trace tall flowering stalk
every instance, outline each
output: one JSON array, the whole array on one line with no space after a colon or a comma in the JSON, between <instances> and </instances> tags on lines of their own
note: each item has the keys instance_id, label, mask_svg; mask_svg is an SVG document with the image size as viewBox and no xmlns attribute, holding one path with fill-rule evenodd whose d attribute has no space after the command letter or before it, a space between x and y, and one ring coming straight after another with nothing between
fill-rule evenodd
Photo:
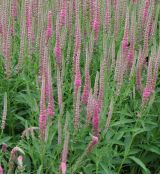
<instances>
[{"instance_id":1,"label":"tall flowering stalk","mask_svg":"<svg viewBox=\"0 0 160 175\"><path fill-rule=\"evenodd\" d=\"M95 99L97 99L99 90L99 72L97 71L94 83L94 94L93 95Z\"/></svg>"},{"instance_id":2,"label":"tall flowering stalk","mask_svg":"<svg viewBox=\"0 0 160 175\"><path fill-rule=\"evenodd\" d=\"M7 35L8 20L7 15L7 1L2 1L2 7L1 7L3 10L1 15L3 16L1 18L2 22L2 49L6 48L5 47ZM3 51L4 53L4 50Z\"/></svg>"},{"instance_id":3,"label":"tall flowering stalk","mask_svg":"<svg viewBox=\"0 0 160 175\"><path fill-rule=\"evenodd\" d=\"M90 94L89 95L87 105L87 109L86 107L87 113L85 127L87 127L89 123L93 116L94 104L94 100L95 100L92 94L92 92L90 89Z\"/></svg>"},{"instance_id":4,"label":"tall flowering stalk","mask_svg":"<svg viewBox=\"0 0 160 175\"><path fill-rule=\"evenodd\" d=\"M15 24L14 20L16 19L17 15L17 0L13 0L11 6L11 10L12 20L11 24L12 22L11 26L11 30L14 36L15 32Z\"/></svg>"},{"instance_id":5,"label":"tall flowering stalk","mask_svg":"<svg viewBox=\"0 0 160 175\"><path fill-rule=\"evenodd\" d=\"M80 65L80 50L79 50L76 56L76 68L75 73L74 88L74 96L76 99L77 95L78 89L81 85L81 80Z\"/></svg>"},{"instance_id":6,"label":"tall flowering stalk","mask_svg":"<svg viewBox=\"0 0 160 175\"><path fill-rule=\"evenodd\" d=\"M145 27L144 40L144 44L142 52L140 55L139 59L138 60L136 74L136 83L137 89L141 90L142 91L141 77L142 69L143 71L143 66L145 62L145 57L149 56L148 55L148 51L149 39L149 27L151 19L151 12L149 15L149 20L148 18L146 29ZM146 93L144 93L144 99L146 95L145 94L146 94L148 90L146 90Z\"/></svg>"},{"instance_id":7,"label":"tall flowering stalk","mask_svg":"<svg viewBox=\"0 0 160 175\"><path fill-rule=\"evenodd\" d=\"M100 82L99 93L98 98L99 108L101 109L103 105L104 97L104 77L105 71L106 61L104 58L101 64L100 71Z\"/></svg>"},{"instance_id":8,"label":"tall flowering stalk","mask_svg":"<svg viewBox=\"0 0 160 175\"><path fill-rule=\"evenodd\" d=\"M61 116L63 112L62 103L62 83L60 70L57 66L57 81L58 95L58 103Z\"/></svg>"},{"instance_id":9,"label":"tall flowering stalk","mask_svg":"<svg viewBox=\"0 0 160 175\"><path fill-rule=\"evenodd\" d=\"M147 20L147 19L149 11L150 1L151 0L145 0L145 2L143 10L143 19L142 17L143 21L142 19L143 23L144 28Z\"/></svg>"},{"instance_id":10,"label":"tall flowering stalk","mask_svg":"<svg viewBox=\"0 0 160 175\"><path fill-rule=\"evenodd\" d=\"M139 1L139 8L137 10L137 19L138 17L137 22L137 30L136 41L140 44L142 42L144 33L143 22L143 5L142 5L144 1Z\"/></svg>"},{"instance_id":11,"label":"tall flowering stalk","mask_svg":"<svg viewBox=\"0 0 160 175\"><path fill-rule=\"evenodd\" d=\"M10 53L11 45L11 38L10 25L8 25L6 36L6 39L5 44L3 50L4 57L5 61L5 69L7 77L8 79L11 75L11 57Z\"/></svg>"},{"instance_id":12,"label":"tall flowering stalk","mask_svg":"<svg viewBox=\"0 0 160 175\"><path fill-rule=\"evenodd\" d=\"M114 70L116 62L115 57L115 53L116 55L115 50L115 41L113 39L111 49L111 57L112 61L111 65L111 69Z\"/></svg>"},{"instance_id":13,"label":"tall flowering stalk","mask_svg":"<svg viewBox=\"0 0 160 175\"><path fill-rule=\"evenodd\" d=\"M17 68L18 71L22 69L22 65L24 60L24 53L25 41L26 29L25 24L24 11L23 13L24 7L24 2L22 2L22 6L21 9L22 7L21 22L21 27L20 42L20 50L19 57L18 61Z\"/></svg>"},{"instance_id":14,"label":"tall flowering stalk","mask_svg":"<svg viewBox=\"0 0 160 175\"><path fill-rule=\"evenodd\" d=\"M144 35L144 46L143 44L144 57L147 57L148 56L148 52L149 38L150 27L151 19L151 13L150 13L148 18L145 30Z\"/></svg>"},{"instance_id":15,"label":"tall flowering stalk","mask_svg":"<svg viewBox=\"0 0 160 175\"><path fill-rule=\"evenodd\" d=\"M78 89L76 100L75 110L74 119L74 127L75 133L78 129L80 115L80 86Z\"/></svg>"},{"instance_id":16,"label":"tall flowering stalk","mask_svg":"<svg viewBox=\"0 0 160 175\"><path fill-rule=\"evenodd\" d=\"M69 1L68 4L69 7L68 8L67 23L68 31L70 31L69 35L70 34L72 34L72 26L73 16L73 12L72 8L73 10L73 5L71 1Z\"/></svg>"},{"instance_id":17,"label":"tall flowering stalk","mask_svg":"<svg viewBox=\"0 0 160 175\"><path fill-rule=\"evenodd\" d=\"M117 37L119 29L118 16L118 1L116 0L114 0L114 36L116 40L117 38Z\"/></svg>"},{"instance_id":18,"label":"tall flowering stalk","mask_svg":"<svg viewBox=\"0 0 160 175\"><path fill-rule=\"evenodd\" d=\"M3 174L3 169L1 165L0 166L0 174Z\"/></svg>"},{"instance_id":19,"label":"tall flowering stalk","mask_svg":"<svg viewBox=\"0 0 160 175\"><path fill-rule=\"evenodd\" d=\"M57 16L56 27L56 42L54 52L56 60L57 65L60 66L61 66L62 62L62 55L61 50L60 35L60 29L59 16Z\"/></svg>"},{"instance_id":20,"label":"tall flowering stalk","mask_svg":"<svg viewBox=\"0 0 160 175\"><path fill-rule=\"evenodd\" d=\"M58 103L60 114L58 118L58 144L61 144L62 140L62 129L61 118L63 114L62 98L62 82L60 70L58 65L57 67L57 81L58 95Z\"/></svg>"},{"instance_id":21,"label":"tall flowering stalk","mask_svg":"<svg viewBox=\"0 0 160 175\"><path fill-rule=\"evenodd\" d=\"M49 82L48 78L49 80L48 73L48 46L46 45L44 45L44 54L42 60L42 67L43 65L42 70L42 77L44 74L45 80L45 98L48 99L49 93L49 84L48 80Z\"/></svg>"},{"instance_id":22,"label":"tall flowering stalk","mask_svg":"<svg viewBox=\"0 0 160 175\"><path fill-rule=\"evenodd\" d=\"M4 95L4 99L3 112L2 119L1 128L3 134L3 130L5 129L6 122L7 110L7 93L5 93Z\"/></svg>"},{"instance_id":23,"label":"tall flowering stalk","mask_svg":"<svg viewBox=\"0 0 160 175\"><path fill-rule=\"evenodd\" d=\"M115 94L118 96L119 96L122 84L123 84L125 69L126 71L125 67L126 68L124 64L122 52L122 50L120 49L117 55L116 65L114 77L116 84L116 90Z\"/></svg>"},{"instance_id":24,"label":"tall flowering stalk","mask_svg":"<svg viewBox=\"0 0 160 175\"><path fill-rule=\"evenodd\" d=\"M88 5L87 0L84 0L82 4L82 8L83 18L84 23L87 24L88 21L86 20L88 19L87 12ZM84 25L84 37L86 37L87 33L87 27L88 26ZM84 42L85 42L85 41L84 40Z\"/></svg>"},{"instance_id":25,"label":"tall flowering stalk","mask_svg":"<svg viewBox=\"0 0 160 175\"><path fill-rule=\"evenodd\" d=\"M144 59L144 55L143 51L139 53L138 62L137 60L136 74L136 86L138 90L142 91L142 83L141 80L142 82L141 78L142 80L141 74L143 61Z\"/></svg>"},{"instance_id":26,"label":"tall flowering stalk","mask_svg":"<svg viewBox=\"0 0 160 175\"><path fill-rule=\"evenodd\" d=\"M53 32L52 19L52 12L50 11L48 11L48 23L46 33L46 42L48 42L48 41L52 36Z\"/></svg>"},{"instance_id":27,"label":"tall flowering stalk","mask_svg":"<svg viewBox=\"0 0 160 175\"><path fill-rule=\"evenodd\" d=\"M44 14L42 8L43 10L43 1L42 0L38 0L37 9L37 14L38 12L37 17L37 30L36 34L37 32L36 39L36 47L39 51L40 50L41 38L41 34L44 28L43 29L44 22L43 18Z\"/></svg>"},{"instance_id":28,"label":"tall flowering stalk","mask_svg":"<svg viewBox=\"0 0 160 175\"><path fill-rule=\"evenodd\" d=\"M97 101L95 99L94 104L94 110L93 108L94 111L92 120L92 124L93 132L94 136L99 137L99 130L100 132L99 127L99 105Z\"/></svg>"},{"instance_id":29,"label":"tall flowering stalk","mask_svg":"<svg viewBox=\"0 0 160 175\"><path fill-rule=\"evenodd\" d=\"M160 56L160 48L157 54L156 56L156 51L155 47L153 51L152 49L152 54L149 61L148 70L147 76L146 85L143 91L142 104L143 105L148 101L152 93L154 92L156 83L157 76L159 64ZM154 64L154 71L153 68L153 62Z\"/></svg>"},{"instance_id":30,"label":"tall flowering stalk","mask_svg":"<svg viewBox=\"0 0 160 175\"><path fill-rule=\"evenodd\" d=\"M79 51L80 53L81 43L81 30L80 26L79 11L79 4L77 0L76 7L76 16L75 29L76 27L75 36L75 43L73 57L73 70L75 74L76 68L76 61L78 53Z\"/></svg>"},{"instance_id":31,"label":"tall flowering stalk","mask_svg":"<svg viewBox=\"0 0 160 175\"><path fill-rule=\"evenodd\" d=\"M68 129L68 117L66 117L65 126L64 130L65 134L64 132L65 138L63 148L62 155L61 156L61 160L60 169L61 173L66 174L67 167L66 162L67 164L68 149L69 141L69 137L70 135Z\"/></svg>"},{"instance_id":32,"label":"tall flowering stalk","mask_svg":"<svg viewBox=\"0 0 160 175\"><path fill-rule=\"evenodd\" d=\"M158 77L158 71L160 59L160 47L154 61L154 65L153 76L152 83L153 91L155 89L157 77Z\"/></svg>"},{"instance_id":33,"label":"tall flowering stalk","mask_svg":"<svg viewBox=\"0 0 160 175\"><path fill-rule=\"evenodd\" d=\"M132 4L137 4L137 0L132 0L132 2L131 0Z\"/></svg>"},{"instance_id":34,"label":"tall flowering stalk","mask_svg":"<svg viewBox=\"0 0 160 175\"><path fill-rule=\"evenodd\" d=\"M105 126L105 132L106 130L106 133L109 128L112 116L113 110L113 97L110 102L108 115Z\"/></svg>"},{"instance_id":35,"label":"tall flowering stalk","mask_svg":"<svg viewBox=\"0 0 160 175\"><path fill-rule=\"evenodd\" d=\"M52 83L51 68L50 64L48 62L48 91L49 89L48 96L48 103L47 112L48 116L49 116L53 117L55 112L54 109L54 103L53 92Z\"/></svg>"},{"instance_id":36,"label":"tall flowering stalk","mask_svg":"<svg viewBox=\"0 0 160 175\"><path fill-rule=\"evenodd\" d=\"M42 79L41 93L40 106L40 110L39 121L40 137L42 140L45 140L46 127L47 117L46 109L45 100L45 82L46 84L45 80L45 76L43 74Z\"/></svg>"},{"instance_id":37,"label":"tall flowering stalk","mask_svg":"<svg viewBox=\"0 0 160 175\"><path fill-rule=\"evenodd\" d=\"M60 11L59 17L60 23L60 28L62 28L63 24L64 26L66 22L67 12L67 1L63 1L63 5Z\"/></svg>"},{"instance_id":38,"label":"tall flowering stalk","mask_svg":"<svg viewBox=\"0 0 160 175\"><path fill-rule=\"evenodd\" d=\"M82 102L83 104L87 104L89 95L90 87L90 79L89 68L89 64L90 60L89 62L88 49L86 52L86 56L85 71L85 82L83 91L82 96Z\"/></svg>"},{"instance_id":39,"label":"tall flowering stalk","mask_svg":"<svg viewBox=\"0 0 160 175\"><path fill-rule=\"evenodd\" d=\"M128 54L128 64L130 69L131 69L133 64L134 58L134 49L135 45L134 47L135 43L135 13L133 13L132 16L132 21L130 31L130 46Z\"/></svg>"},{"instance_id":40,"label":"tall flowering stalk","mask_svg":"<svg viewBox=\"0 0 160 175\"><path fill-rule=\"evenodd\" d=\"M11 27L9 20L8 21L8 17L10 14L8 9L9 3L8 5L8 1L2 1L2 10L3 8L2 15L2 52L4 59L5 74L7 75L7 78L9 78L11 74L11 60L10 53L11 45L10 47L11 43L11 34L10 25Z\"/></svg>"},{"instance_id":41,"label":"tall flowering stalk","mask_svg":"<svg viewBox=\"0 0 160 175\"><path fill-rule=\"evenodd\" d=\"M152 62L152 57L150 57L148 68L147 78L146 85L143 91L143 97L142 102L143 104L147 102L149 100L149 96L150 97L153 90L152 87L152 64L153 60Z\"/></svg>"},{"instance_id":42,"label":"tall flowering stalk","mask_svg":"<svg viewBox=\"0 0 160 175\"><path fill-rule=\"evenodd\" d=\"M96 0L90 0L89 3L90 17L91 26L93 23L94 16L95 8L95 4Z\"/></svg>"},{"instance_id":43,"label":"tall flowering stalk","mask_svg":"<svg viewBox=\"0 0 160 175\"><path fill-rule=\"evenodd\" d=\"M128 47L129 33L129 10L127 9L125 21L125 25L124 34L122 42L122 57L124 61L124 70L126 66L126 62L128 51Z\"/></svg>"},{"instance_id":44,"label":"tall flowering stalk","mask_svg":"<svg viewBox=\"0 0 160 175\"><path fill-rule=\"evenodd\" d=\"M99 30L100 26L100 18L99 20L100 16L99 18L98 7L98 3L96 0L95 7L95 13L94 11L95 15L94 13L93 26L94 36L94 40L97 41L98 39Z\"/></svg>"},{"instance_id":45,"label":"tall flowering stalk","mask_svg":"<svg viewBox=\"0 0 160 175\"><path fill-rule=\"evenodd\" d=\"M109 0L106 0L106 6L105 19L105 27L106 31L108 31L110 26L110 15L109 4Z\"/></svg>"},{"instance_id":46,"label":"tall flowering stalk","mask_svg":"<svg viewBox=\"0 0 160 175\"><path fill-rule=\"evenodd\" d=\"M28 43L29 54L31 55L32 51L32 11L31 4L30 0L25 0L25 9L26 23L26 29L27 33Z\"/></svg>"}]
</instances>

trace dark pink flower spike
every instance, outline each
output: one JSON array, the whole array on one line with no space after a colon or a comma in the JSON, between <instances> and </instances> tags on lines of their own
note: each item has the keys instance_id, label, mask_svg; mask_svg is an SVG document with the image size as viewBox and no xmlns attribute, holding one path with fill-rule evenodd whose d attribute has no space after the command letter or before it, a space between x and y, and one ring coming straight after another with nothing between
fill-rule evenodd
<instances>
[{"instance_id":1,"label":"dark pink flower spike","mask_svg":"<svg viewBox=\"0 0 160 175\"><path fill-rule=\"evenodd\" d=\"M60 27L59 20L59 16L57 16L56 27L56 43L54 51L55 56L57 65L60 66L62 62L62 55L61 50L60 35Z\"/></svg>"},{"instance_id":2,"label":"dark pink flower spike","mask_svg":"<svg viewBox=\"0 0 160 175\"><path fill-rule=\"evenodd\" d=\"M95 100L94 108L94 112L92 120L93 134L98 137L99 135L99 106L97 101Z\"/></svg>"}]
</instances>

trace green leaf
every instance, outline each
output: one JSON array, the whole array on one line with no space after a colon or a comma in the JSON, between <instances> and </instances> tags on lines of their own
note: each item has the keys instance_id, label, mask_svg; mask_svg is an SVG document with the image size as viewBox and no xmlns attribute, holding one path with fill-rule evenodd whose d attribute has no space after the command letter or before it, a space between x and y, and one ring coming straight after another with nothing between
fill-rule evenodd
<instances>
[{"instance_id":1,"label":"green leaf","mask_svg":"<svg viewBox=\"0 0 160 175\"><path fill-rule=\"evenodd\" d=\"M153 145L141 145L143 146L138 146L146 150L147 151L153 152L154 153L160 155L160 148L157 147Z\"/></svg>"},{"instance_id":2,"label":"green leaf","mask_svg":"<svg viewBox=\"0 0 160 175\"><path fill-rule=\"evenodd\" d=\"M4 137L6 138L2 138L0 141L0 145L7 142L12 138L10 137Z\"/></svg>"},{"instance_id":3,"label":"green leaf","mask_svg":"<svg viewBox=\"0 0 160 175\"><path fill-rule=\"evenodd\" d=\"M120 126L118 125L122 126L124 124L136 122L132 119L125 119L120 121L115 122L112 124L110 125L113 126Z\"/></svg>"},{"instance_id":4,"label":"green leaf","mask_svg":"<svg viewBox=\"0 0 160 175\"><path fill-rule=\"evenodd\" d=\"M105 166L103 162L100 162L100 165L106 174L108 174L110 172L106 166Z\"/></svg>"},{"instance_id":5,"label":"green leaf","mask_svg":"<svg viewBox=\"0 0 160 175\"><path fill-rule=\"evenodd\" d=\"M37 171L37 174L41 174L42 173L42 169L43 167L44 166L40 165Z\"/></svg>"},{"instance_id":6,"label":"green leaf","mask_svg":"<svg viewBox=\"0 0 160 175\"><path fill-rule=\"evenodd\" d=\"M150 173L150 171L140 159L135 157L136 156L130 156L129 158L132 160L143 169L145 173Z\"/></svg>"}]
</instances>

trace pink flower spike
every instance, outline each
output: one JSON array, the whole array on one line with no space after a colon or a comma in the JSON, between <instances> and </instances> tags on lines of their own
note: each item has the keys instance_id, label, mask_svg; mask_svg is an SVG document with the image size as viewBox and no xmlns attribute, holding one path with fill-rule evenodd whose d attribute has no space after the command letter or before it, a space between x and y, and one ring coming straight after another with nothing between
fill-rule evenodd
<instances>
[{"instance_id":1,"label":"pink flower spike","mask_svg":"<svg viewBox=\"0 0 160 175\"><path fill-rule=\"evenodd\" d=\"M55 56L57 65L61 65L62 60L61 56L62 58L61 48L60 35L60 30L59 32L60 28L59 24L60 26L59 21L59 16L57 16L56 27L56 43L54 51Z\"/></svg>"},{"instance_id":2,"label":"pink flower spike","mask_svg":"<svg viewBox=\"0 0 160 175\"><path fill-rule=\"evenodd\" d=\"M143 13L143 25L145 25L147 19L149 6L150 4L150 0L145 0L145 3Z\"/></svg>"},{"instance_id":3,"label":"pink flower spike","mask_svg":"<svg viewBox=\"0 0 160 175\"><path fill-rule=\"evenodd\" d=\"M132 0L132 2L131 0L132 4L137 4L137 0Z\"/></svg>"},{"instance_id":4,"label":"pink flower spike","mask_svg":"<svg viewBox=\"0 0 160 175\"><path fill-rule=\"evenodd\" d=\"M61 10L59 15L60 19L60 28L65 24L66 20L66 11L67 13L66 5L67 5L65 0L64 4L65 3L63 8Z\"/></svg>"},{"instance_id":5,"label":"pink flower spike","mask_svg":"<svg viewBox=\"0 0 160 175\"><path fill-rule=\"evenodd\" d=\"M57 64L61 64L61 49L59 44L57 43L54 51L57 63Z\"/></svg>"},{"instance_id":6,"label":"pink flower spike","mask_svg":"<svg viewBox=\"0 0 160 175\"><path fill-rule=\"evenodd\" d=\"M42 81L41 94L40 105L40 109L39 122L40 136L43 141L45 138L46 127L47 117L45 105L45 78L43 74Z\"/></svg>"},{"instance_id":7,"label":"pink flower spike","mask_svg":"<svg viewBox=\"0 0 160 175\"><path fill-rule=\"evenodd\" d=\"M98 142L98 137L94 136L92 136L92 141L95 146Z\"/></svg>"},{"instance_id":8,"label":"pink flower spike","mask_svg":"<svg viewBox=\"0 0 160 175\"><path fill-rule=\"evenodd\" d=\"M81 80L79 76L77 75L75 80L75 84L74 82L76 88L78 88L81 84Z\"/></svg>"},{"instance_id":9,"label":"pink flower spike","mask_svg":"<svg viewBox=\"0 0 160 175\"><path fill-rule=\"evenodd\" d=\"M53 30L52 27L52 12L50 11L48 11L48 23L46 35L47 39L48 42L48 39L52 37L53 32L51 31Z\"/></svg>"},{"instance_id":10,"label":"pink flower spike","mask_svg":"<svg viewBox=\"0 0 160 175\"><path fill-rule=\"evenodd\" d=\"M114 0L113 5L114 3L114 12L117 10L118 6L118 1L116 0Z\"/></svg>"},{"instance_id":11,"label":"pink flower spike","mask_svg":"<svg viewBox=\"0 0 160 175\"><path fill-rule=\"evenodd\" d=\"M65 162L61 162L60 168L62 173L62 174L66 174L66 163Z\"/></svg>"},{"instance_id":12,"label":"pink flower spike","mask_svg":"<svg viewBox=\"0 0 160 175\"><path fill-rule=\"evenodd\" d=\"M128 44L129 30L129 10L127 9L125 21L125 25L124 34L122 42L122 53L125 58L126 56L126 55L128 48Z\"/></svg>"},{"instance_id":13,"label":"pink flower spike","mask_svg":"<svg viewBox=\"0 0 160 175\"><path fill-rule=\"evenodd\" d=\"M48 82L49 86L48 84L49 89L48 104L47 112L48 116L49 116L53 117L54 115L54 106L53 91L52 84L51 69L50 64L48 64Z\"/></svg>"},{"instance_id":14,"label":"pink flower spike","mask_svg":"<svg viewBox=\"0 0 160 175\"><path fill-rule=\"evenodd\" d=\"M18 0L13 0L11 8L12 13L11 11L13 17L16 18L17 16L17 2L16 1Z\"/></svg>"},{"instance_id":15,"label":"pink flower spike","mask_svg":"<svg viewBox=\"0 0 160 175\"><path fill-rule=\"evenodd\" d=\"M152 91L151 92L151 88L146 87L144 90L143 95L144 98L149 98L150 95Z\"/></svg>"},{"instance_id":16,"label":"pink flower spike","mask_svg":"<svg viewBox=\"0 0 160 175\"><path fill-rule=\"evenodd\" d=\"M80 55L80 50L78 50L78 52L76 56L76 68L75 73L74 88L74 95L76 98L78 90L78 89L81 85L81 80L80 65L79 66L80 59L79 61L80 57L79 59Z\"/></svg>"},{"instance_id":17,"label":"pink flower spike","mask_svg":"<svg viewBox=\"0 0 160 175\"><path fill-rule=\"evenodd\" d=\"M95 101L94 110L93 118L92 119L92 123L93 131L94 135L98 137L99 133L99 106L97 101Z\"/></svg>"},{"instance_id":18,"label":"pink flower spike","mask_svg":"<svg viewBox=\"0 0 160 175\"><path fill-rule=\"evenodd\" d=\"M96 16L93 22L93 29L95 36L95 40L96 42L98 38L99 28L99 21L97 17Z\"/></svg>"},{"instance_id":19,"label":"pink flower spike","mask_svg":"<svg viewBox=\"0 0 160 175\"><path fill-rule=\"evenodd\" d=\"M105 17L106 29L108 29L110 21L109 7L109 0L106 0L106 12Z\"/></svg>"},{"instance_id":20,"label":"pink flower spike","mask_svg":"<svg viewBox=\"0 0 160 175\"><path fill-rule=\"evenodd\" d=\"M1 165L0 166L0 174L3 174L3 169Z\"/></svg>"},{"instance_id":21,"label":"pink flower spike","mask_svg":"<svg viewBox=\"0 0 160 175\"><path fill-rule=\"evenodd\" d=\"M150 97L152 93L152 89L150 87L146 87L145 89L144 87L143 96L143 101L142 99L144 105L144 103L145 103L149 100L149 96Z\"/></svg>"},{"instance_id":22,"label":"pink flower spike","mask_svg":"<svg viewBox=\"0 0 160 175\"><path fill-rule=\"evenodd\" d=\"M92 139L87 148L87 153L90 153L93 149L98 143L98 137L96 136L92 136Z\"/></svg>"},{"instance_id":23,"label":"pink flower spike","mask_svg":"<svg viewBox=\"0 0 160 175\"><path fill-rule=\"evenodd\" d=\"M128 63L130 70L131 68L133 63L134 55L134 50L132 48L129 50L128 57Z\"/></svg>"},{"instance_id":24,"label":"pink flower spike","mask_svg":"<svg viewBox=\"0 0 160 175\"><path fill-rule=\"evenodd\" d=\"M8 145L4 143L2 145L2 151L4 154L7 150Z\"/></svg>"}]
</instances>

